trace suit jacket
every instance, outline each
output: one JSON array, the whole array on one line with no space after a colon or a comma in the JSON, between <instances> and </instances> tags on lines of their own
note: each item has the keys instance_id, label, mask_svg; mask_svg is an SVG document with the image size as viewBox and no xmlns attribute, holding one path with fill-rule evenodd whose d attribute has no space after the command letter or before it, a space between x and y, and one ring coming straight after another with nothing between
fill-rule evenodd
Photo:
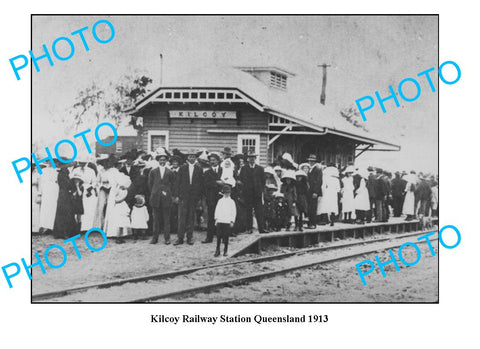
<instances>
[{"instance_id":1,"label":"suit jacket","mask_svg":"<svg viewBox=\"0 0 480 349\"><path fill-rule=\"evenodd\" d=\"M122 166L119 171L124 174L130 177L131 181L132 180L140 173L140 169L136 166L131 165L130 172L128 172L126 166Z\"/></svg>"},{"instance_id":2,"label":"suit jacket","mask_svg":"<svg viewBox=\"0 0 480 349\"><path fill-rule=\"evenodd\" d=\"M402 196L405 190L407 182L404 179L398 178L397 177L392 180L391 185L392 195L398 197L398 196Z\"/></svg>"},{"instance_id":3,"label":"suit jacket","mask_svg":"<svg viewBox=\"0 0 480 349\"><path fill-rule=\"evenodd\" d=\"M375 184L374 189L375 187L375 199L378 200L382 200L386 198L389 194L389 186L387 182L383 177L384 176L378 176L375 180Z\"/></svg>"},{"instance_id":4,"label":"suit jacket","mask_svg":"<svg viewBox=\"0 0 480 349\"><path fill-rule=\"evenodd\" d=\"M218 171L216 174L213 169L214 168L209 168L204 174L204 182L205 194L207 203L216 203L221 196L219 193L221 189L217 182L221 178L223 170L222 167L218 166Z\"/></svg>"},{"instance_id":5,"label":"suit jacket","mask_svg":"<svg viewBox=\"0 0 480 349\"><path fill-rule=\"evenodd\" d=\"M266 181L263 167L256 165L252 169L248 163L240 169L239 178L242 184L243 197L246 202L251 202L255 200L261 200L264 187L265 187L265 181Z\"/></svg>"},{"instance_id":6,"label":"suit jacket","mask_svg":"<svg viewBox=\"0 0 480 349\"><path fill-rule=\"evenodd\" d=\"M148 181L148 185L150 192L150 198L149 203L151 207L160 207L161 204L169 207L172 203L172 192L174 184L174 175L170 169L166 168L162 179L161 177L160 168L156 168L150 171Z\"/></svg>"},{"instance_id":7,"label":"suit jacket","mask_svg":"<svg viewBox=\"0 0 480 349\"><path fill-rule=\"evenodd\" d=\"M188 164L184 164L179 168L175 184L174 195L176 197L183 201L192 199L196 201L198 200L203 189L203 170L198 166L194 164L194 169L192 177L192 184L190 184L189 169Z\"/></svg>"},{"instance_id":8,"label":"suit jacket","mask_svg":"<svg viewBox=\"0 0 480 349\"><path fill-rule=\"evenodd\" d=\"M367 187L370 199L375 199L376 195L375 192L375 188L376 176L372 173L370 173L368 179L367 183Z\"/></svg>"},{"instance_id":9,"label":"suit jacket","mask_svg":"<svg viewBox=\"0 0 480 349\"><path fill-rule=\"evenodd\" d=\"M311 195L315 193L319 196L322 196L323 173L322 169L317 165L310 170L308 174L309 194Z\"/></svg>"}]
</instances>

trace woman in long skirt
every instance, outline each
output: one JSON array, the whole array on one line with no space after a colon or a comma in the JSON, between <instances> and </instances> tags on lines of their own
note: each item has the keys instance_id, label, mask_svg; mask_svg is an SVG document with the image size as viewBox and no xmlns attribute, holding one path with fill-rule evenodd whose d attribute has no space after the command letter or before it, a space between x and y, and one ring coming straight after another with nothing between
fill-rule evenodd
<instances>
[{"instance_id":1,"label":"woman in long skirt","mask_svg":"<svg viewBox=\"0 0 480 349\"><path fill-rule=\"evenodd\" d=\"M40 176L37 170L33 170L32 173L32 225L31 229L32 233L38 233L40 229L40 204L41 196L39 190L39 184Z\"/></svg>"},{"instance_id":2,"label":"woman in long skirt","mask_svg":"<svg viewBox=\"0 0 480 349\"><path fill-rule=\"evenodd\" d=\"M406 217L407 222L411 220L415 217L415 193L416 185L418 180L416 175L413 171L404 178L407 182L406 188L405 189L406 193L402 212Z\"/></svg>"},{"instance_id":3,"label":"woman in long skirt","mask_svg":"<svg viewBox=\"0 0 480 349\"><path fill-rule=\"evenodd\" d=\"M342 180L343 185L342 192L342 207L344 218L344 222L350 223L352 218L352 213L355 209L354 202L354 187L352 174L354 169L349 166L345 171L345 176Z\"/></svg>"},{"instance_id":4,"label":"woman in long skirt","mask_svg":"<svg viewBox=\"0 0 480 349\"><path fill-rule=\"evenodd\" d=\"M365 223L366 214L370 209L370 204L368 190L366 185L368 178L368 172L362 171L364 172L359 172L360 178L359 186L355 192L354 205L358 223L363 224Z\"/></svg>"},{"instance_id":5,"label":"woman in long skirt","mask_svg":"<svg viewBox=\"0 0 480 349\"><path fill-rule=\"evenodd\" d=\"M39 192L41 199L39 225L42 232L50 232L53 230L56 216L57 204L59 193L59 186L57 182L58 172L49 165L45 168L42 168L42 174L39 179Z\"/></svg>"},{"instance_id":6,"label":"woman in long skirt","mask_svg":"<svg viewBox=\"0 0 480 349\"><path fill-rule=\"evenodd\" d=\"M75 212L72 193L77 189L70 177L68 168L62 166L58 173L58 182L59 190L55 220L53 231L55 238L63 239L74 235L76 229Z\"/></svg>"},{"instance_id":7,"label":"woman in long skirt","mask_svg":"<svg viewBox=\"0 0 480 349\"><path fill-rule=\"evenodd\" d=\"M323 196L321 203L321 209L320 213L329 215L330 219L330 225L333 226L334 224L335 216L338 215L338 194L340 190L340 184L338 176L338 169L331 165L325 169L323 175L324 181L322 186L322 190Z\"/></svg>"}]
</instances>

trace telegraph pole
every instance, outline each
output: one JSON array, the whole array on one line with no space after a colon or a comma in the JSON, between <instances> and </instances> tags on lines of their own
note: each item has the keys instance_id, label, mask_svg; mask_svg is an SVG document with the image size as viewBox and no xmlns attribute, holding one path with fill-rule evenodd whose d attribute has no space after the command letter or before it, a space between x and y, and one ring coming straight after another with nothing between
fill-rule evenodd
<instances>
[{"instance_id":1,"label":"telegraph pole","mask_svg":"<svg viewBox=\"0 0 480 349\"><path fill-rule=\"evenodd\" d=\"M332 65L326 65L328 64L324 63L320 65L317 65L317 67L322 67L322 71L323 75L322 80L322 87L320 99L320 103L324 105L325 105L326 95L326 91L327 73L327 67L329 67Z\"/></svg>"}]
</instances>

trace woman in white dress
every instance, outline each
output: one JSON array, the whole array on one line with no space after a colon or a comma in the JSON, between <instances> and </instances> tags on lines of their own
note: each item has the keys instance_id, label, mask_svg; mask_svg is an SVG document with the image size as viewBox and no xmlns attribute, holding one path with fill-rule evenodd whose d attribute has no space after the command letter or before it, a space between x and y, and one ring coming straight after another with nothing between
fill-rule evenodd
<instances>
[{"instance_id":1,"label":"woman in white dress","mask_svg":"<svg viewBox=\"0 0 480 349\"><path fill-rule=\"evenodd\" d=\"M342 180L343 186L342 191L342 209L344 217L344 222L350 223L352 218L352 213L355 209L354 202L354 187L352 174L354 169L350 166L345 170L345 176Z\"/></svg>"},{"instance_id":2,"label":"woman in white dress","mask_svg":"<svg viewBox=\"0 0 480 349\"><path fill-rule=\"evenodd\" d=\"M407 222L411 220L415 217L415 191L418 180L415 171L411 171L411 173L403 178L407 181L407 184L405 190L406 193L402 212L406 217Z\"/></svg>"},{"instance_id":3,"label":"woman in white dress","mask_svg":"<svg viewBox=\"0 0 480 349\"><path fill-rule=\"evenodd\" d=\"M41 196L40 215L40 219L39 226L44 232L53 231L57 206L58 195L59 191L59 187L57 181L58 174L56 169L53 169L50 165L46 165L48 166L42 170L42 174L39 179L39 193Z\"/></svg>"},{"instance_id":4,"label":"woman in white dress","mask_svg":"<svg viewBox=\"0 0 480 349\"><path fill-rule=\"evenodd\" d=\"M335 216L338 215L338 194L340 190L339 173L337 168L333 166L329 166L324 170L323 175L323 179L322 190L323 196L320 208L321 209L320 214L325 214L329 215L330 221L330 225L333 226L334 224Z\"/></svg>"},{"instance_id":5,"label":"woman in white dress","mask_svg":"<svg viewBox=\"0 0 480 349\"><path fill-rule=\"evenodd\" d=\"M370 204L368 190L366 184L369 176L368 172L364 171L359 171L358 174L361 178L360 179L359 186L355 192L354 204L358 223L363 224L365 223L366 214L370 209Z\"/></svg>"},{"instance_id":6,"label":"woman in white dress","mask_svg":"<svg viewBox=\"0 0 480 349\"><path fill-rule=\"evenodd\" d=\"M117 226L115 225L114 212L115 202L115 198L117 193L118 185L118 180L121 174L117 168L113 166L105 171L103 175L103 186L109 190L106 206L104 225L104 231L108 237L117 236Z\"/></svg>"},{"instance_id":7,"label":"woman in white dress","mask_svg":"<svg viewBox=\"0 0 480 349\"><path fill-rule=\"evenodd\" d=\"M32 225L31 230L32 228L32 233L38 233L40 229L40 208L41 196L39 190L39 184L40 176L37 170L35 168L32 172Z\"/></svg>"}]
</instances>

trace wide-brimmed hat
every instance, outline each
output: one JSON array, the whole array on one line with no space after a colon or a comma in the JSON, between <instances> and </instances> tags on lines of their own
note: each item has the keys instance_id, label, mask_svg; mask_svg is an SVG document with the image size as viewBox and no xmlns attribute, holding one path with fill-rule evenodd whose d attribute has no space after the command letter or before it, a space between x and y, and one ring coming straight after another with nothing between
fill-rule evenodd
<instances>
[{"instance_id":1,"label":"wide-brimmed hat","mask_svg":"<svg viewBox=\"0 0 480 349\"><path fill-rule=\"evenodd\" d=\"M281 179L282 179L282 181L288 178L294 180L296 180L295 171L291 170L288 170L284 172Z\"/></svg>"},{"instance_id":2,"label":"wide-brimmed hat","mask_svg":"<svg viewBox=\"0 0 480 349\"><path fill-rule=\"evenodd\" d=\"M134 161L133 166L140 167L145 167L146 165L145 161L141 159L138 159Z\"/></svg>"},{"instance_id":3,"label":"wide-brimmed hat","mask_svg":"<svg viewBox=\"0 0 480 349\"><path fill-rule=\"evenodd\" d=\"M305 163L300 164L299 167L301 169L304 167L308 167L310 170L311 165L310 167L310 164L305 162Z\"/></svg>"},{"instance_id":4,"label":"wide-brimmed hat","mask_svg":"<svg viewBox=\"0 0 480 349\"><path fill-rule=\"evenodd\" d=\"M158 149L157 147L155 159L160 159L161 157L165 157L168 161L168 159L170 155L166 150L164 147L159 147Z\"/></svg>"},{"instance_id":5,"label":"wide-brimmed hat","mask_svg":"<svg viewBox=\"0 0 480 349\"><path fill-rule=\"evenodd\" d=\"M231 156L233 153L230 147L224 147L224 149L220 152L223 154Z\"/></svg>"},{"instance_id":6,"label":"wide-brimmed hat","mask_svg":"<svg viewBox=\"0 0 480 349\"><path fill-rule=\"evenodd\" d=\"M276 165L273 169L275 171L283 171L283 170L280 166Z\"/></svg>"},{"instance_id":7,"label":"wide-brimmed hat","mask_svg":"<svg viewBox=\"0 0 480 349\"><path fill-rule=\"evenodd\" d=\"M197 158L198 163L209 164L209 159L208 154L206 150L205 150L199 154ZM188 155L190 155L189 153Z\"/></svg>"},{"instance_id":8,"label":"wide-brimmed hat","mask_svg":"<svg viewBox=\"0 0 480 349\"><path fill-rule=\"evenodd\" d=\"M302 176L307 177L307 174L302 170L298 170L295 172L295 176Z\"/></svg>"},{"instance_id":9,"label":"wide-brimmed hat","mask_svg":"<svg viewBox=\"0 0 480 349\"><path fill-rule=\"evenodd\" d=\"M84 182L84 180L82 176L78 173L74 173L71 179L73 180L76 179L82 181L80 182Z\"/></svg>"},{"instance_id":10,"label":"wide-brimmed hat","mask_svg":"<svg viewBox=\"0 0 480 349\"><path fill-rule=\"evenodd\" d=\"M187 156L189 155L193 155L198 156L197 153L198 155L198 151L192 148L190 149L185 150L187 151L181 152Z\"/></svg>"},{"instance_id":11,"label":"wide-brimmed hat","mask_svg":"<svg viewBox=\"0 0 480 349\"><path fill-rule=\"evenodd\" d=\"M209 160L212 157L218 159L216 160L221 161L221 159L220 155L216 152L210 152L207 157Z\"/></svg>"},{"instance_id":12,"label":"wide-brimmed hat","mask_svg":"<svg viewBox=\"0 0 480 349\"><path fill-rule=\"evenodd\" d=\"M266 189L269 190L277 190L277 186L275 184L271 183L270 184L266 184Z\"/></svg>"},{"instance_id":13,"label":"wide-brimmed hat","mask_svg":"<svg viewBox=\"0 0 480 349\"><path fill-rule=\"evenodd\" d=\"M280 198L284 198L284 194L280 192L276 192L275 195L275 197Z\"/></svg>"},{"instance_id":14,"label":"wide-brimmed hat","mask_svg":"<svg viewBox=\"0 0 480 349\"><path fill-rule=\"evenodd\" d=\"M245 155L248 157L256 157L259 155L253 150L249 150L247 154Z\"/></svg>"},{"instance_id":15,"label":"wide-brimmed hat","mask_svg":"<svg viewBox=\"0 0 480 349\"><path fill-rule=\"evenodd\" d=\"M307 157L307 161L317 161L317 156L314 154L310 154L308 158Z\"/></svg>"},{"instance_id":16,"label":"wide-brimmed hat","mask_svg":"<svg viewBox=\"0 0 480 349\"><path fill-rule=\"evenodd\" d=\"M264 169L264 173L269 173L267 174L275 175L274 169L271 167L269 166Z\"/></svg>"}]
</instances>

